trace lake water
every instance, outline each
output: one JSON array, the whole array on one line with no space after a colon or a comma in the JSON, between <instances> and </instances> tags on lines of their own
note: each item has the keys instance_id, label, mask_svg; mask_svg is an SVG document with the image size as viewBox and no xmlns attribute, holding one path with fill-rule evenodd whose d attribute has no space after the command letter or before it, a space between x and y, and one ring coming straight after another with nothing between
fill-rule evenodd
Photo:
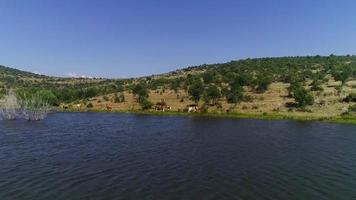
<instances>
[{"instance_id":1,"label":"lake water","mask_svg":"<svg viewBox=\"0 0 356 200\"><path fill-rule=\"evenodd\" d=\"M48 116L45 120L37 122L17 121L0 121L0 199L130 199L269 199L273 200L300 199L333 199L344 200L356 199L356 126L316 122L272 121L245 119L238 120L217 118L191 117L144 116L129 114L72 113L56 113Z\"/></svg>"}]
</instances>

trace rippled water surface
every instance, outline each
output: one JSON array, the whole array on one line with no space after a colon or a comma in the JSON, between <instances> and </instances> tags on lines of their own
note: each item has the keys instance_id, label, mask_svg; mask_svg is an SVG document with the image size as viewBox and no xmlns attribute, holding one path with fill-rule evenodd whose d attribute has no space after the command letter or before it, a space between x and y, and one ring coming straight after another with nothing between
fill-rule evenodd
<instances>
[{"instance_id":1,"label":"rippled water surface","mask_svg":"<svg viewBox=\"0 0 356 200\"><path fill-rule=\"evenodd\" d=\"M68 113L57 113L40 122L14 121L0 121L0 199L185 199L282 199L356 199L356 126L313 122L244 120L212 118L144 116L125 114Z\"/></svg>"}]
</instances>

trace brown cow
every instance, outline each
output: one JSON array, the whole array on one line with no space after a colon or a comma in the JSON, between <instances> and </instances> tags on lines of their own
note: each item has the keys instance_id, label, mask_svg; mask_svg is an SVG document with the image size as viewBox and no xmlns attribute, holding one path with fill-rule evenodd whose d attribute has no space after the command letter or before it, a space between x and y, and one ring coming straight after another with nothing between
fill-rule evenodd
<instances>
[{"instance_id":1,"label":"brown cow","mask_svg":"<svg viewBox=\"0 0 356 200\"><path fill-rule=\"evenodd\" d=\"M112 109L112 107L110 105L106 104L106 107L107 111L111 111Z\"/></svg>"},{"instance_id":2,"label":"brown cow","mask_svg":"<svg viewBox=\"0 0 356 200\"><path fill-rule=\"evenodd\" d=\"M167 105L167 104L164 100L163 98L161 101L156 103L155 108L156 111L160 111L165 112L165 110L171 110L171 107Z\"/></svg>"}]
</instances>

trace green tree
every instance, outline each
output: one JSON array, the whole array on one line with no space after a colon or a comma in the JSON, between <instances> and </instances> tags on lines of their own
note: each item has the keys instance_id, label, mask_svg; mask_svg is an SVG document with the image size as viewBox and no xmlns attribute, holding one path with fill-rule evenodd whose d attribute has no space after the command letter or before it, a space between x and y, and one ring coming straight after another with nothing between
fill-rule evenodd
<instances>
[{"instance_id":1,"label":"green tree","mask_svg":"<svg viewBox=\"0 0 356 200\"><path fill-rule=\"evenodd\" d=\"M336 81L341 81L343 85L344 85L347 80L353 75L353 69L351 65L341 66L343 65L335 67L331 70L332 75Z\"/></svg>"},{"instance_id":2,"label":"green tree","mask_svg":"<svg viewBox=\"0 0 356 200\"><path fill-rule=\"evenodd\" d=\"M57 106L59 105L57 97L54 95L52 91L48 90L41 90L37 92L37 93L41 99L48 103L49 104L53 106Z\"/></svg>"},{"instance_id":3,"label":"green tree","mask_svg":"<svg viewBox=\"0 0 356 200\"><path fill-rule=\"evenodd\" d=\"M191 84L188 90L188 94L191 96L191 100L197 103L198 103L201 98L202 95L204 91L204 86L200 80L196 80L192 85Z\"/></svg>"},{"instance_id":4,"label":"green tree","mask_svg":"<svg viewBox=\"0 0 356 200\"><path fill-rule=\"evenodd\" d=\"M227 98L228 103L234 103L234 104L238 103L242 101L244 97L243 92L243 88L237 83L233 84L230 84L230 89L225 92L226 100Z\"/></svg>"},{"instance_id":5,"label":"green tree","mask_svg":"<svg viewBox=\"0 0 356 200\"><path fill-rule=\"evenodd\" d=\"M323 89L321 85L322 85L322 80L316 79L314 79L311 84L311 90L314 91L322 91Z\"/></svg>"},{"instance_id":6,"label":"green tree","mask_svg":"<svg viewBox=\"0 0 356 200\"><path fill-rule=\"evenodd\" d=\"M145 97L147 98L148 96L148 92L149 94L146 84L142 83L140 83L135 85L134 85L132 89L133 94L139 97Z\"/></svg>"},{"instance_id":7,"label":"green tree","mask_svg":"<svg viewBox=\"0 0 356 200\"><path fill-rule=\"evenodd\" d=\"M288 91L288 95L289 97L293 97L294 95L294 91L298 88L303 87L302 83L300 82L292 82L287 89Z\"/></svg>"},{"instance_id":8,"label":"green tree","mask_svg":"<svg viewBox=\"0 0 356 200\"><path fill-rule=\"evenodd\" d=\"M139 103L142 109L142 110L146 110L151 109L153 105L152 102L149 101L146 97L140 96L139 99Z\"/></svg>"},{"instance_id":9,"label":"green tree","mask_svg":"<svg viewBox=\"0 0 356 200\"><path fill-rule=\"evenodd\" d=\"M217 86L213 85L209 85L207 89L206 87L205 94L205 99L207 103L210 103L211 100L213 104L216 104L218 99L221 97L221 93L219 88Z\"/></svg>"},{"instance_id":10,"label":"green tree","mask_svg":"<svg viewBox=\"0 0 356 200\"><path fill-rule=\"evenodd\" d=\"M204 83L206 84L210 84L215 82L217 78L217 73L214 71L208 70L210 71L207 71L202 75Z\"/></svg>"},{"instance_id":11,"label":"green tree","mask_svg":"<svg viewBox=\"0 0 356 200\"><path fill-rule=\"evenodd\" d=\"M272 79L271 75L264 73L262 73L257 75L255 81L254 80L255 84L255 88L257 92L265 92L268 88L268 86L272 83Z\"/></svg>"},{"instance_id":12,"label":"green tree","mask_svg":"<svg viewBox=\"0 0 356 200\"><path fill-rule=\"evenodd\" d=\"M134 85L132 89L133 94L135 95L138 102L143 110L146 110L151 108L152 107L152 103L148 100L149 92L146 85L147 84L141 83Z\"/></svg>"},{"instance_id":13,"label":"green tree","mask_svg":"<svg viewBox=\"0 0 356 200\"><path fill-rule=\"evenodd\" d=\"M296 87L293 92L293 96L296 102L297 106L303 108L308 105L312 105L314 102L314 98L311 93L304 88L305 87L300 86L298 87Z\"/></svg>"}]
</instances>

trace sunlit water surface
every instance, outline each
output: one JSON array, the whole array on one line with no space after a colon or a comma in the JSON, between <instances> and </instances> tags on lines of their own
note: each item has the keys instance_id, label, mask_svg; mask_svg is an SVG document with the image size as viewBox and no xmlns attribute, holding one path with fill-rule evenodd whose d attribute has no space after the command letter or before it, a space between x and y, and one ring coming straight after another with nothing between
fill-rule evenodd
<instances>
[{"instance_id":1,"label":"sunlit water surface","mask_svg":"<svg viewBox=\"0 0 356 200\"><path fill-rule=\"evenodd\" d=\"M127 114L69 113L56 113L48 116L45 120L37 122L17 121L0 121L0 199L161 199L282 199L333 199L344 200L356 199L356 126L315 122L243 120L215 118L143 116Z\"/></svg>"}]
</instances>

